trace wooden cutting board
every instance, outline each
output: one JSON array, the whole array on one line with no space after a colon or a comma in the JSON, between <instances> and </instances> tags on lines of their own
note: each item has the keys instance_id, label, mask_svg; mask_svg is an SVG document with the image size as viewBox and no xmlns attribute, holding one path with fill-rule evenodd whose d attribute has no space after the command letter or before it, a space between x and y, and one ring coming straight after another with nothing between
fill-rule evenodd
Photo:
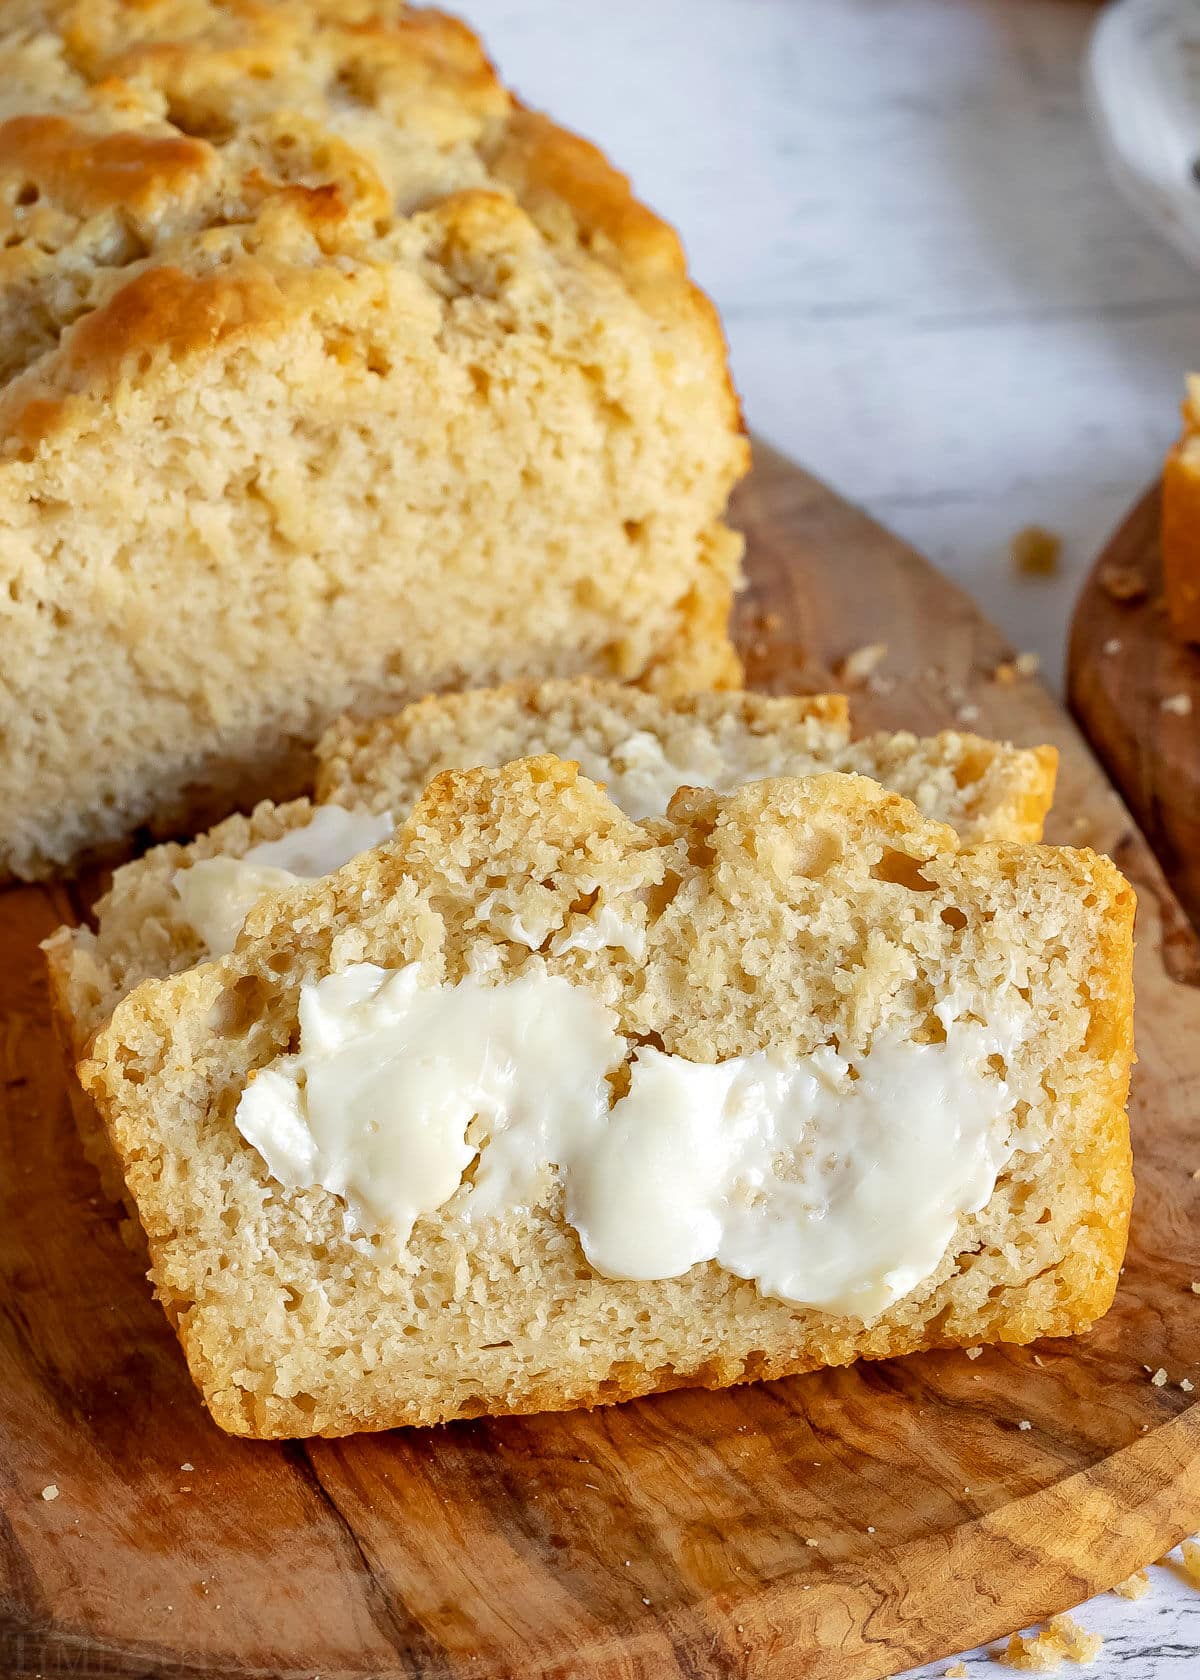
<instances>
[{"instance_id":1,"label":"wooden cutting board","mask_svg":"<svg viewBox=\"0 0 1200 1680\"><path fill-rule=\"evenodd\" d=\"M1200 1524L1200 1412L1177 1382L1200 1372L1200 1179L1200 953L1148 850L1065 716L1036 683L1011 672L1012 652L963 597L916 555L801 471L763 449L738 509L751 538L750 585L739 612L751 680L777 689L826 686L841 658L864 644L888 643L875 691L855 695L858 725L935 729L961 721L1026 743L1054 740L1064 755L1054 836L1109 850L1139 886L1139 1054L1132 1109L1139 1190L1128 1262L1113 1313L1086 1338L982 1353L939 1353L710 1394L681 1392L605 1410L285 1445L252 1444L221 1436L199 1406L172 1338L75 1142L47 1019L37 941L78 907L64 887L19 889L0 897L0 1199L0 1497L4 1575L0 1667L3 1675L433 1677L589 1680L727 1676L865 1680L1005 1633L1115 1583Z\"/></svg>"},{"instance_id":2,"label":"wooden cutting board","mask_svg":"<svg viewBox=\"0 0 1200 1680\"><path fill-rule=\"evenodd\" d=\"M1160 488L1156 483L1131 511L1096 561L1077 603L1069 646L1068 693L1076 717L1156 854L1173 889L1194 924L1200 928L1200 650L1177 642L1170 634L1163 595L1160 553Z\"/></svg>"}]
</instances>

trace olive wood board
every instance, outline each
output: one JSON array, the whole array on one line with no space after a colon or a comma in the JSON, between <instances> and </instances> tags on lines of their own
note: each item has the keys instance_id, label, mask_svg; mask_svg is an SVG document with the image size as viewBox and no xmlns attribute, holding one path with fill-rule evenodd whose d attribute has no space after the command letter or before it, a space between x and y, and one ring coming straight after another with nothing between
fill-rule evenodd
<instances>
[{"instance_id":1,"label":"olive wood board","mask_svg":"<svg viewBox=\"0 0 1200 1680\"><path fill-rule=\"evenodd\" d=\"M1200 1523L1200 1411L1178 1382L1200 1374L1200 1179L1200 952L1147 847L1067 718L964 596L899 541L798 468L762 447L736 510L751 542L738 628L752 684L784 691L827 687L847 653L885 641L888 653L852 700L859 727L972 727L1028 743L1052 740L1063 753L1054 837L1108 850L1139 887L1139 1052L1132 1104L1138 1191L1128 1262L1111 1315L1079 1340L908 1357L714 1393L681 1391L605 1409L299 1443L257 1444L223 1436L202 1411L175 1343L72 1132L63 1071L50 1035L38 940L81 909L81 893L60 883L0 894L0 1266L0 1531L3 1537L0 1672L6 1676L381 1677L631 1680L737 1676L865 1680L1002 1635L1120 1581Z\"/></svg>"},{"instance_id":2,"label":"olive wood board","mask_svg":"<svg viewBox=\"0 0 1200 1680\"><path fill-rule=\"evenodd\" d=\"M1195 926L1200 927L1200 650L1172 637L1164 601L1160 552L1161 487L1156 483L1140 499L1098 557L1079 597L1072 624L1068 662L1068 697L1078 722L1156 854L1174 892Z\"/></svg>"}]
</instances>

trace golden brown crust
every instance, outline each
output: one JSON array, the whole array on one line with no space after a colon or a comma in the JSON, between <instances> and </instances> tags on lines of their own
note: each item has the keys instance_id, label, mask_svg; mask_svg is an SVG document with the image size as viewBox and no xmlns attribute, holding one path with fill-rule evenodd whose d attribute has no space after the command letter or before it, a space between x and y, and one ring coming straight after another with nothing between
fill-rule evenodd
<instances>
[{"instance_id":1,"label":"golden brown crust","mask_svg":"<svg viewBox=\"0 0 1200 1680\"><path fill-rule=\"evenodd\" d=\"M237 273L224 269L195 277L170 266L148 269L117 291L107 304L86 316L63 340L53 372L66 394L60 397L48 396L39 373L16 380L0 398L0 432L28 447L35 446L68 423L72 413L70 394L84 389L91 399L111 392L119 383L145 374L151 360L166 357L179 364L237 338L283 330L288 318L287 301L276 279L261 266L247 261Z\"/></svg>"},{"instance_id":2,"label":"golden brown crust","mask_svg":"<svg viewBox=\"0 0 1200 1680\"><path fill-rule=\"evenodd\" d=\"M319 41L339 65L341 84L369 99L413 100L424 90L460 113L483 164L553 244L573 245L619 274L645 308L677 324L687 319L723 373L730 430L743 430L720 322L707 296L692 287L675 230L636 199L628 181L593 145L508 96L472 29L450 15L394 5L380 12L290 0L192 12L177 0L111 0L95 7L67 3L49 9L59 20L69 54L113 113L138 83L154 86L183 130L94 132L89 124L49 113L20 114L0 127L0 175L26 175L36 191L82 218L113 207L136 212L161 211L216 179L221 163L205 132L222 139L248 121L266 121L285 99L271 90ZM222 201L234 194L254 215L291 208L317 232L345 224L351 206L380 222L390 216L390 197L366 157L326 128L316 149L327 180L297 186L254 167L213 197L212 216L222 221ZM209 317L229 318L242 287L187 299L173 273L151 313L139 308L144 291L98 322L96 335L109 349L90 361L77 340L70 360L77 379L91 370L104 391L113 362L138 353L158 322L171 355L218 348L223 334L205 334ZM65 413L29 404L23 442L40 443ZM244 325L269 330L272 309L287 318L280 299L260 291L245 312ZM18 405L5 403L9 423L20 425ZM362 237L357 223L346 231L353 245Z\"/></svg>"},{"instance_id":3,"label":"golden brown crust","mask_svg":"<svg viewBox=\"0 0 1200 1680\"><path fill-rule=\"evenodd\" d=\"M1012 837L1033 842L1042 840L1045 819L1051 807L1057 778L1059 754L1055 747L1043 744L1031 749L1035 762L1036 772L1022 792L1015 815L1016 831Z\"/></svg>"},{"instance_id":4,"label":"golden brown crust","mask_svg":"<svg viewBox=\"0 0 1200 1680\"><path fill-rule=\"evenodd\" d=\"M1164 587L1172 628L1180 639L1191 642L1200 641L1200 444L1191 406L1184 404L1185 432L1165 461L1163 479L1161 545Z\"/></svg>"},{"instance_id":5,"label":"golden brown crust","mask_svg":"<svg viewBox=\"0 0 1200 1680\"><path fill-rule=\"evenodd\" d=\"M149 134L134 129L97 135L62 116L40 114L14 117L0 125L0 177L20 177L34 182L72 213L85 217L116 206L142 213L167 198L183 196L196 182L216 174L217 155L209 144L180 134Z\"/></svg>"},{"instance_id":6,"label":"golden brown crust","mask_svg":"<svg viewBox=\"0 0 1200 1680\"><path fill-rule=\"evenodd\" d=\"M136 1205L127 1190L119 1158L109 1142L103 1119L95 1102L84 1090L76 1076L76 1067L87 1051L89 1035L82 1033L70 1000L71 968L70 928L60 928L42 947L46 961L51 1020L66 1070L66 1083L70 1108L85 1156L98 1173L103 1191L108 1199L124 1207L129 1220L140 1234Z\"/></svg>"}]
</instances>

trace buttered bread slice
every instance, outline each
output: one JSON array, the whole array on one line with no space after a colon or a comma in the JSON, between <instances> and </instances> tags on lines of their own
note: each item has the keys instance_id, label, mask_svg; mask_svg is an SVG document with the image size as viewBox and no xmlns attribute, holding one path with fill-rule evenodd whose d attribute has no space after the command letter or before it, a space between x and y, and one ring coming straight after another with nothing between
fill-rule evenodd
<instances>
[{"instance_id":1,"label":"buttered bread slice","mask_svg":"<svg viewBox=\"0 0 1200 1680\"><path fill-rule=\"evenodd\" d=\"M910 797L928 815L953 825L963 839L1039 839L1052 796L1057 755L1053 748L1020 749L953 732L924 740L904 733L850 742L846 701L841 695L772 698L747 692L702 694L672 700L619 685L583 680L517 684L425 699L386 719L338 724L320 742L316 805L302 799L279 807L263 801L249 817L234 816L188 846L165 844L116 872L111 891L96 904L96 929L62 927L47 943L53 1007L72 1063L124 994L145 978L166 976L232 948L246 910L264 894L332 871L389 836L437 772L449 767L493 766L541 752L575 760L633 818L662 814L680 784L712 786L726 791L758 778L836 769L864 774Z\"/></svg>"},{"instance_id":2,"label":"buttered bread slice","mask_svg":"<svg viewBox=\"0 0 1200 1680\"><path fill-rule=\"evenodd\" d=\"M1132 1188L1125 1104L1131 1055L1131 890L1111 862L1088 852L1009 843L972 846L867 778L841 774L757 782L729 795L684 789L663 816L638 825L572 764L546 757L437 777L395 839L326 879L258 904L231 955L138 988L119 1005L79 1071L105 1122L150 1246L153 1280L212 1415L225 1429L251 1436L330 1434L479 1415L592 1405L685 1384L719 1385L918 1349L1075 1333L1108 1309L1122 1259Z\"/></svg>"}]
</instances>

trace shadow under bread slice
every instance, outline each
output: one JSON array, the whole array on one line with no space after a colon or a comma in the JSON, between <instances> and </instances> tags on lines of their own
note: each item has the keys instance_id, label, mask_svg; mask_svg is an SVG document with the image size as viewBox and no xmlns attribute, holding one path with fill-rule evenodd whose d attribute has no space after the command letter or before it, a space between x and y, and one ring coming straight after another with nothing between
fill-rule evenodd
<instances>
[{"instance_id":1,"label":"shadow under bread slice","mask_svg":"<svg viewBox=\"0 0 1200 1680\"><path fill-rule=\"evenodd\" d=\"M1123 1253L1132 1186L1125 1103L1131 1054L1131 890L1110 861L1082 851L1010 843L970 846L870 780L842 774L758 782L728 796L685 789L665 817L639 826L570 763L544 758L437 777L394 842L251 912L234 953L184 974L144 984L121 1003L79 1072L120 1154L152 1255L152 1275L212 1416L235 1433L280 1437L593 1404L684 1384L719 1385L918 1349L1076 1333L1108 1309Z\"/></svg>"}]
</instances>

